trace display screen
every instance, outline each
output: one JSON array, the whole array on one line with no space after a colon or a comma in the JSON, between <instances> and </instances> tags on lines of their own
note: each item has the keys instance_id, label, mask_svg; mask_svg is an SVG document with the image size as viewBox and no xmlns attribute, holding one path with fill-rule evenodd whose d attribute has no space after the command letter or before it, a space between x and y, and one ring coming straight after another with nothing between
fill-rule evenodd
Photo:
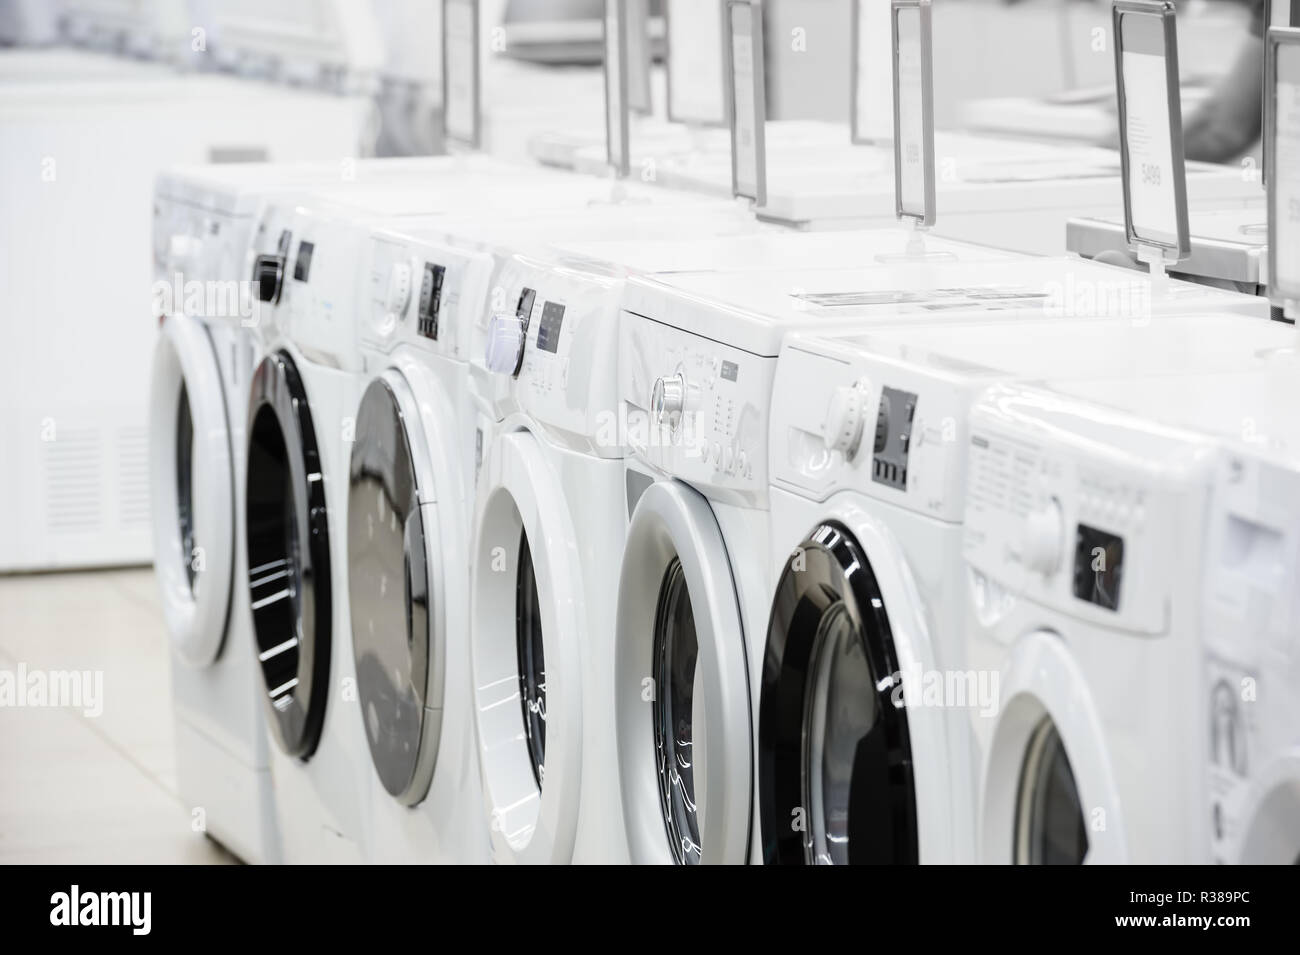
<instances>
[{"instance_id":1,"label":"display screen","mask_svg":"<svg viewBox=\"0 0 1300 955\"><path fill-rule=\"evenodd\" d=\"M1084 524L1078 524L1076 532L1073 591L1077 598L1112 611L1119 610L1123 572L1124 542L1121 537Z\"/></svg>"},{"instance_id":2,"label":"display screen","mask_svg":"<svg viewBox=\"0 0 1300 955\"><path fill-rule=\"evenodd\" d=\"M426 263L423 269L418 310L418 332L421 336L436 340L438 336L442 291L445 275L445 267L434 263Z\"/></svg>"},{"instance_id":3,"label":"display screen","mask_svg":"<svg viewBox=\"0 0 1300 955\"><path fill-rule=\"evenodd\" d=\"M1275 76L1276 83L1272 151L1269 163L1270 184L1273 206L1269 211L1273 232L1270 256L1272 290L1275 296L1290 299L1300 298L1300 174L1300 43L1282 43L1276 47Z\"/></svg>"},{"instance_id":4,"label":"display screen","mask_svg":"<svg viewBox=\"0 0 1300 955\"><path fill-rule=\"evenodd\" d=\"M555 302L548 301L544 303L537 335L537 349L553 353L558 353L559 338L565 312L565 306Z\"/></svg>"},{"instance_id":5,"label":"display screen","mask_svg":"<svg viewBox=\"0 0 1300 955\"><path fill-rule=\"evenodd\" d=\"M294 279L303 282L308 281L314 247L314 243L303 241L299 246L293 272Z\"/></svg>"},{"instance_id":6,"label":"display screen","mask_svg":"<svg viewBox=\"0 0 1300 955\"><path fill-rule=\"evenodd\" d=\"M723 380L733 382L737 382L738 372L738 367L736 363L731 361L723 361L721 364L720 375Z\"/></svg>"},{"instance_id":7,"label":"display screen","mask_svg":"<svg viewBox=\"0 0 1300 955\"><path fill-rule=\"evenodd\" d=\"M1183 157L1175 155L1172 131L1164 25L1163 17L1134 13L1120 13L1122 103L1125 109L1123 132L1128 161L1127 193L1133 231L1138 240L1175 248L1179 243L1179 202L1177 174Z\"/></svg>"},{"instance_id":8,"label":"display screen","mask_svg":"<svg viewBox=\"0 0 1300 955\"><path fill-rule=\"evenodd\" d=\"M906 490L910 449L910 435L917 402L917 394L886 386L882 389L880 403L878 407L873 449L873 481L900 490Z\"/></svg>"}]
</instances>

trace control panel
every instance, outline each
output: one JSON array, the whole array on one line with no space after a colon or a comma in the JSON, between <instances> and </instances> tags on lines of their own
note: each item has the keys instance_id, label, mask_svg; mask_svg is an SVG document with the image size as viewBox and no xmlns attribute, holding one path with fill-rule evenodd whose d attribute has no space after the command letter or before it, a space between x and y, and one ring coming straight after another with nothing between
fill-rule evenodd
<instances>
[{"instance_id":1,"label":"control panel","mask_svg":"<svg viewBox=\"0 0 1300 955\"><path fill-rule=\"evenodd\" d=\"M296 213L290 231L289 248L285 250L284 260L292 263L292 281L280 276L282 328L309 359L346 370L360 370L359 330L356 318L360 267L366 232L345 219L326 214L317 215L301 207Z\"/></svg>"},{"instance_id":2,"label":"control panel","mask_svg":"<svg viewBox=\"0 0 1300 955\"><path fill-rule=\"evenodd\" d=\"M361 295L361 342L365 347L385 352L405 342L453 360L468 361L473 326L487 309L492 259L487 253L458 248L442 242L408 237L395 232L377 231L369 237Z\"/></svg>"},{"instance_id":3,"label":"control panel","mask_svg":"<svg viewBox=\"0 0 1300 955\"><path fill-rule=\"evenodd\" d=\"M972 412L964 553L973 567L1012 590L1077 616L1136 633L1158 634L1167 629L1171 590L1180 583L1195 578L1197 556L1203 548L1204 516L1212 458L1204 442L1081 402L1073 402L1028 387L996 385Z\"/></svg>"},{"instance_id":4,"label":"control panel","mask_svg":"<svg viewBox=\"0 0 1300 955\"><path fill-rule=\"evenodd\" d=\"M776 362L772 357L758 356L630 312L624 312L619 346L620 394L629 452L658 470L681 479L720 498L744 504L759 504L767 498L767 445L771 388Z\"/></svg>"},{"instance_id":5,"label":"control panel","mask_svg":"<svg viewBox=\"0 0 1300 955\"><path fill-rule=\"evenodd\" d=\"M475 371L472 377L480 403L491 407L499 420L513 413L524 413L548 431L554 441L566 447L608 457L622 457L625 431L619 416L616 355L618 322L623 282L621 275L604 273L594 264L586 269L563 267L518 256L505 261L495 284L494 297L503 305L492 313L484 334L481 354L474 358Z\"/></svg>"},{"instance_id":6,"label":"control panel","mask_svg":"<svg viewBox=\"0 0 1300 955\"><path fill-rule=\"evenodd\" d=\"M951 368L929 368L920 362L896 360L848 339L809 335L792 335L780 351L772 398L771 475L774 484L819 501L839 491L852 490L947 521L960 522L963 510L966 412L986 377L974 368L969 379L954 375Z\"/></svg>"}]
</instances>

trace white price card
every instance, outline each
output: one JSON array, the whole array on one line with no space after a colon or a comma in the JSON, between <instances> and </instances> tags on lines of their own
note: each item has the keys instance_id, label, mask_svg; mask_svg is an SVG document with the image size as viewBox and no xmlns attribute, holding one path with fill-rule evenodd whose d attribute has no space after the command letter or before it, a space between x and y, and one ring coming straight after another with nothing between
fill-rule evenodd
<instances>
[{"instance_id":1,"label":"white price card","mask_svg":"<svg viewBox=\"0 0 1300 955\"><path fill-rule=\"evenodd\" d=\"M928 226L934 222L933 110L930 69L930 8L928 0L893 0L893 33L894 139L896 190L896 210L899 217L913 218Z\"/></svg>"},{"instance_id":2,"label":"white price card","mask_svg":"<svg viewBox=\"0 0 1300 955\"><path fill-rule=\"evenodd\" d=\"M1269 159L1269 275L1271 297L1277 305L1283 300L1300 303L1300 30L1274 30L1269 33L1272 90L1265 90L1270 106L1268 121L1271 130L1271 155Z\"/></svg>"},{"instance_id":3,"label":"white price card","mask_svg":"<svg viewBox=\"0 0 1300 955\"><path fill-rule=\"evenodd\" d=\"M760 207L765 201L765 149L764 130L766 116L761 8L750 0L728 0L729 64L733 108L731 128L732 152L733 194L753 199Z\"/></svg>"},{"instance_id":4,"label":"white price card","mask_svg":"<svg viewBox=\"0 0 1300 955\"><path fill-rule=\"evenodd\" d=\"M444 131L447 140L472 148L480 146L480 83L478 29L478 0L443 0L443 47Z\"/></svg>"},{"instance_id":5,"label":"white price card","mask_svg":"<svg viewBox=\"0 0 1300 955\"><path fill-rule=\"evenodd\" d=\"M618 176L626 176L630 169L627 88L627 67L626 0L605 0L604 26L603 31L607 161Z\"/></svg>"},{"instance_id":6,"label":"white price card","mask_svg":"<svg viewBox=\"0 0 1300 955\"><path fill-rule=\"evenodd\" d=\"M627 32L626 46L628 79L627 96L630 111L643 115L650 115L653 111L651 84L651 61L649 0L625 0L626 8L625 28Z\"/></svg>"},{"instance_id":7,"label":"white price card","mask_svg":"<svg viewBox=\"0 0 1300 955\"><path fill-rule=\"evenodd\" d=\"M877 143L890 141L892 132L891 0L853 0L851 102L851 138L854 143Z\"/></svg>"},{"instance_id":8,"label":"white price card","mask_svg":"<svg viewBox=\"0 0 1300 955\"><path fill-rule=\"evenodd\" d=\"M699 126L721 126L727 123L725 60L723 53L725 5L719 0L664 0L665 25L667 40L667 82L668 116L670 120Z\"/></svg>"},{"instance_id":9,"label":"white price card","mask_svg":"<svg viewBox=\"0 0 1300 955\"><path fill-rule=\"evenodd\" d=\"M1172 5L1159 3L1116 4L1115 12L1118 53L1117 83L1119 87L1121 148L1124 160L1124 191L1130 241L1186 254L1188 244L1184 162L1181 138L1181 110L1177 80L1177 47L1174 39Z\"/></svg>"}]
</instances>

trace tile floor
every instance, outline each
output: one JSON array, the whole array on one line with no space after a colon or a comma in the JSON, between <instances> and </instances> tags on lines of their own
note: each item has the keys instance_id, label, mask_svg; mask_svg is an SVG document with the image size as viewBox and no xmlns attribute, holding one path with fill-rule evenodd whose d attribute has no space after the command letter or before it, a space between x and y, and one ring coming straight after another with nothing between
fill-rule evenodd
<instances>
[{"instance_id":1,"label":"tile floor","mask_svg":"<svg viewBox=\"0 0 1300 955\"><path fill-rule=\"evenodd\" d=\"M151 569L0 577L0 669L15 672L21 663L32 669L103 670L103 714L91 719L78 710L0 705L0 863L220 863L233 861L223 850L190 829L190 816L176 794L167 643Z\"/></svg>"}]
</instances>

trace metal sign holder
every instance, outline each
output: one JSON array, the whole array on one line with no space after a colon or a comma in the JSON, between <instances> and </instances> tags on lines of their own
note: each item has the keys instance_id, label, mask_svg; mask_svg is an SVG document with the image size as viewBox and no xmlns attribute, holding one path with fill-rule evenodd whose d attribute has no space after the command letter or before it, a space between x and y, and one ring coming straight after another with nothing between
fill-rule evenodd
<instances>
[{"instance_id":1,"label":"metal sign holder","mask_svg":"<svg viewBox=\"0 0 1300 955\"><path fill-rule=\"evenodd\" d=\"M443 102L442 121L444 142L454 150L476 151L482 147L482 122L481 59L479 0L442 0L442 76ZM450 53L455 39L448 27L448 11L453 8L467 10L470 27L468 39L471 48L468 57L457 58L457 62L468 66L469 75L461 78L469 89L468 103L462 104L469 110L469 129L453 129L450 120L453 112L448 103L450 91L462 84L452 82Z\"/></svg>"}]
</instances>

